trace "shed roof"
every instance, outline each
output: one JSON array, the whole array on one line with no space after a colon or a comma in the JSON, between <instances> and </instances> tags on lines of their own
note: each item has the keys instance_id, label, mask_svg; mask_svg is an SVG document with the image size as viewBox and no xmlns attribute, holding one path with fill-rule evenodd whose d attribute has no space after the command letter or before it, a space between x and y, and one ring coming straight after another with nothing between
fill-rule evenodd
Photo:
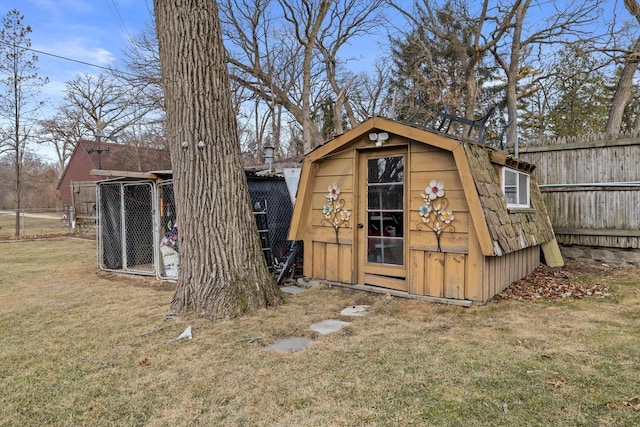
<instances>
[{"instance_id":1,"label":"shed roof","mask_svg":"<svg viewBox=\"0 0 640 427\"><path fill-rule=\"evenodd\" d=\"M535 166L529 163L516 159L485 145L465 141L440 133L379 117L369 119L361 124L308 153L304 158L297 199L301 203L296 203L291 226L291 236L299 240L304 232L301 221L309 199L305 194L309 187L313 164L324 158L348 149L347 145L369 133L383 131L451 152L459 172L465 195L482 251L485 256L498 256L550 241L554 238L553 231L542 197L535 181L532 176L531 199L532 209L522 210L508 210L506 204L495 165L502 165L528 173L532 172Z\"/></svg>"}]
</instances>

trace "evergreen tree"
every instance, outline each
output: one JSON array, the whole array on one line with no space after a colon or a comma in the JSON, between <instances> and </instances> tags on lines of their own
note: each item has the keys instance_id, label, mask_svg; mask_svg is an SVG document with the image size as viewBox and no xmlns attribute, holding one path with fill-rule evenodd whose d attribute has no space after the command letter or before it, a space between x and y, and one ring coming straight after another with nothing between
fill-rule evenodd
<instances>
[{"instance_id":1,"label":"evergreen tree","mask_svg":"<svg viewBox=\"0 0 640 427\"><path fill-rule=\"evenodd\" d=\"M477 36L482 26L482 20L472 15L466 2L455 0L448 0L435 9L418 8L414 11L415 16L413 29L399 37L394 37L390 39L392 57L395 71L390 87L391 95L394 99L394 110L397 118L406 119L415 114L419 107L417 99L419 94L435 110L448 112L466 118L478 118L485 114L493 100L494 91L490 87L489 83L495 81L495 65L490 60L486 46L478 44ZM419 114L413 117L414 122L433 125L434 115L422 108ZM450 129L450 133L458 133L459 129Z\"/></svg>"},{"instance_id":2,"label":"evergreen tree","mask_svg":"<svg viewBox=\"0 0 640 427\"><path fill-rule=\"evenodd\" d=\"M564 137L603 132L605 128L611 95L611 91L607 84L607 79L600 70L600 63L591 55L582 51L578 45L568 46L559 53L555 65L556 73L550 84L552 94L548 122L551 136Z\"/></svg>"}]
</instances>

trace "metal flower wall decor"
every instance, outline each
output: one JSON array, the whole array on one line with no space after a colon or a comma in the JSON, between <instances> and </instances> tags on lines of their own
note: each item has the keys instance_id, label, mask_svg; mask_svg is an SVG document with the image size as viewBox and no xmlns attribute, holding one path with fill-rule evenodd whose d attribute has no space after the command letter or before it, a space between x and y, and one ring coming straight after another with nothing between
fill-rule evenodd
<instances>
[{"instance_id":1,"label":"metal flower wall decor","mask_svg":"<svg viewBox=\"0 0 640 427\"><path fill-rule=\"evenodd\" d=\"M417 228L421 231L423 224L436 234L437 242L437 251L441 253L441 246L440 242L441 234L445 231L455 231L455 227L451 224L454 220L454 215L452 211L448 209L449 202L444 196L444 183L436 180L431 180L428 187L425 188L425 193L421 195L424 203L418 211L423 223L418 223Z\"/></svg>"},{"instance_id":2,"label":"metal flower wall decor","mask_svg":"<svg viewBox=\"0 0 640 427\"><path fill-rule=\"evenodd\" d=\"M349 226L350 211L344 208L345 203L344 199L338 199L340 193L340 189L336 182L328 187L328 194L325 196L327 200L327 204L324 205L322 211L324 218L321 222L321 224L329 224L334 228L336 237L336 243L339 244L339 228L342 226L346 227Z\"/></svg>"}]
</instances>

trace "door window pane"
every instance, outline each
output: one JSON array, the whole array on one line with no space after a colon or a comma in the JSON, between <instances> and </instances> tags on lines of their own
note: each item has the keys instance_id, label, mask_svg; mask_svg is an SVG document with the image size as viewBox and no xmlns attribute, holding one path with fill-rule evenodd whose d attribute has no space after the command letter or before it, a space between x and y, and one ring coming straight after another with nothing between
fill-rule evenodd
<instances>
[{"instance_id":1,"label":"door window pane","mask_svg":"<svg viewBox=\"0 0 640 427\"><path fill-rule=\"evenodd\" d=\"M368 200L368 209L399 210L403 209L403 184L375 184L373 185L369 185Z\"/></svg>"},{"instance_id":2,"label":"door window pane","mask_svg":"<svg viewBox=\"0 0 640 427\"><path fill-rule=\"evenodd\" d=\"M387 158L372 159L368 160L368 184L377 183L391 183L395 182L399 183L403 183L403 175L404 157L385 157Z\"/></svg>"},{"instance_id":3,"label":"door window pane","mask_svg":"<svg viewBox=\"0 0 640 427\"><path fill-rule=\"evenodd\" d=\"M379 212L368 212L368 222L369 226L368 231L369 236L403 237L403 212Z\"/></svg>"},{"instance_id":4,"label":"door window pane","mask_svg":"<svg viewBox=\"0 0 640 427\"><path fill-rule=\"evenodd\" d=\"M376 263L396 265L403 265L403 238L382 238L368 238L368 243L367 262L372 263Z\"/></svg>"}]
</instances>

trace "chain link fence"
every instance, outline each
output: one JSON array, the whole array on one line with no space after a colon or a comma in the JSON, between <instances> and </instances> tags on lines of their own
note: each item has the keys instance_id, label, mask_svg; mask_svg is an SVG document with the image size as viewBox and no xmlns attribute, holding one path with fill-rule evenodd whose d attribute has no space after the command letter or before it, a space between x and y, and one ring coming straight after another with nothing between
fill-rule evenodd
<instances>
[{"instance_id":1,"label":"chain link fence","mask_svg":"<svg viewBox=\"0 0 640 427\"><path fill-rule=\"evenodd\" d=\"M70 231L68 217L61 209L38 208L20 209L16 216L16 210L0 210L0 240L15 239L16 235L16 223L18 227L20 238L33 238L55 236L68 234Z\"/></svg>"},{"instance_id":2,"label":"chain link fence","mask_svg":"<svg viewBox=\"0 0 640 427\"><path fill-rule=\"evenodd\" d=\"M102 183L98 185L98 231L97 236L98 244L98 261L100 268L104 270L117 271L140 274L155 275L156 271L156 252L154 218L155 194L153 181L131 183L125 182Z\"/></svg>"},{"instance_id":3,"label":"chain link fence","mask_svg":"<svg viewBox=\"0 0 640 427\"><path fill-rule=\"evenodd\" d=\"M99 183L97 194L98 228L98 260L100 268L105 270L154 275L161 279L176 280L178 275L180 250L178 246L178 236L179 230L176 226L176 206L172 180L158 182L146 181L141 182L123 181L112 181ZM271 267L285 260L290 245L287 238L293 207L285 181L282 177L265 177L249 174L247 178L252 206L266 262Z\"/></svg>"},{"instance_id":4,"label":"chain link fence","mask_svg":"<svg viewBox=\"0 0 640 427\"><path fill-rule=\"evenodd\" d=\"M283 261L287 254L290 245L287 239L293 208L290 196L284 179L280 177L249 175L247 179L251 201L261 242L267 265L271 267Z\"/></svg>"}]
</instances>

